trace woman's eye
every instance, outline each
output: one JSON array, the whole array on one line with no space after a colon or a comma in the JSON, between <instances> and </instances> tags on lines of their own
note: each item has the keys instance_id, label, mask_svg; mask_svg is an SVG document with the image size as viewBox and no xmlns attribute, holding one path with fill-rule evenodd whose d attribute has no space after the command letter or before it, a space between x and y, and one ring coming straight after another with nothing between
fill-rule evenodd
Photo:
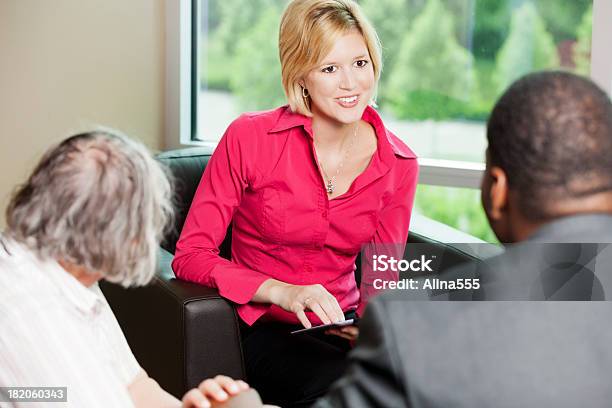
<instances>
[{"instance_id":1,"label":"woman's eye","mask_svg":"<svg viewBox=\"0 0 612 408\"><path fill-rule=\"evenodd\" d=\"M359 60L355 62L355 63L357 67L362 68L366 66L369 62L368 60Z\"/></svg>"},{"instance_id":2,"label":"woman's eye","mask_svg":"<svg viewBox=\"0 0 612 408\"><path fill-rule=\"evenodd\" d=\"M332 73L336 71L337 69L337 67L335 66L328 66L324 68L321 71L325 73Z\"/></svg>"}]
</instances>

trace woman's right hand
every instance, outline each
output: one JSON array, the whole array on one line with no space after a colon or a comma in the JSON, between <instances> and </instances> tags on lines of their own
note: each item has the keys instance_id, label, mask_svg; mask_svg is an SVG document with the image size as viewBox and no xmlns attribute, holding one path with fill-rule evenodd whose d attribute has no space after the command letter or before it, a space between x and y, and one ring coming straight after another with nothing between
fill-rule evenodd
<instances>
[{"instance_id":1,"label":"woman's right hand","mask_svg":"<svg viewBox=\"0 0 612 408\"><path fill-rule=\"evenodd\" d=\"M316 314L324 324L332 323L344 320L344 314L335 297L327 291L325 287L319 284L311 285L293 285L272 279L269 279L261 285L254 297L252 301L266 301L274 304L289 312L295 313L298 319L304 327L308 328L313 327L304 312L311 311Z\"/></svg>"},{"instance_id":2,"label":"woman's right hand","mask_svg":"<svg viewBox=\"0 0 612 408\"><path fill-rule=\"evenodd\" d=\"M277 305L287 311L295 313L297 317L304 327L309 328L312 326L305 313L306 309L314 312L324 324L332 323L344 320L344 314L335 297L328 292L323 286L319 284L305 286L293 285L288 285L279 289Z\"/></svg>"}]
</instances>

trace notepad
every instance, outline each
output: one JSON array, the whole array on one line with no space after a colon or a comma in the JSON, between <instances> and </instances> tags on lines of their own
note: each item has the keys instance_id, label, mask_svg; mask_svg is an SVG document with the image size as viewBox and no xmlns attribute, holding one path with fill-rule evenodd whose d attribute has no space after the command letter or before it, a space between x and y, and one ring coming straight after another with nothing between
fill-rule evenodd
<instances>
[{"instance_id":1,"label":"notepad","mask_svg":"<svg viewBox=\"0 0 612 408\"><path fill-rule=\"evenodd\" d=\"M357 325L359 318L355 318L353 319L349 319L342 321L334 323L314 326L310 328L305 328L293 331L290 333L292 334L311 333L334 328L339 328L352 325Z\"/></svg>"}]
</instances>

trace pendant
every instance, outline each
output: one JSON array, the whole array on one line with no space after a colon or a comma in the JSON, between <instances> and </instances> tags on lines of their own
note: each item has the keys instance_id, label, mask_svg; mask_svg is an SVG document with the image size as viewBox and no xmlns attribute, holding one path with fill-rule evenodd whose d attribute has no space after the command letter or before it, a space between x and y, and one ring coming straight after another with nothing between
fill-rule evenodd
<instances>
[{"instance_id":1,"label":"pendant","mask_svg":"<svg viewBox=\"0 0 612 408\"><path fill-rule=\"evenodd\" d=\"M328 194L333 194L334 190L335 187L332 179L329 179L327 183L326 190Z\"/></svg>"}]
</instances>

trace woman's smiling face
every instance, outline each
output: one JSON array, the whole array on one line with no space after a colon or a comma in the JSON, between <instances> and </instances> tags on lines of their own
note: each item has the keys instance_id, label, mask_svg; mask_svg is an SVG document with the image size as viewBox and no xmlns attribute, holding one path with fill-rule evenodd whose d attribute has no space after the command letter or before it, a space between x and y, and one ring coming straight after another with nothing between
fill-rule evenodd
<instances>
[{"instance_id":1,"label":"woman's smiling face","mask_svg":"<svg viewBox=\"0 0 612 408\"><path fill-rule=\"evenodd\" d=\"M338 125L350 124L359 120L372 97L376 83L373 66L370 57L367 46L361 33L357 30L352 30L337 39L333 47L318 66L309 72L304 79L303 85L308 91L313 116L333 122Z\"/></svg>"}]
</instances>

